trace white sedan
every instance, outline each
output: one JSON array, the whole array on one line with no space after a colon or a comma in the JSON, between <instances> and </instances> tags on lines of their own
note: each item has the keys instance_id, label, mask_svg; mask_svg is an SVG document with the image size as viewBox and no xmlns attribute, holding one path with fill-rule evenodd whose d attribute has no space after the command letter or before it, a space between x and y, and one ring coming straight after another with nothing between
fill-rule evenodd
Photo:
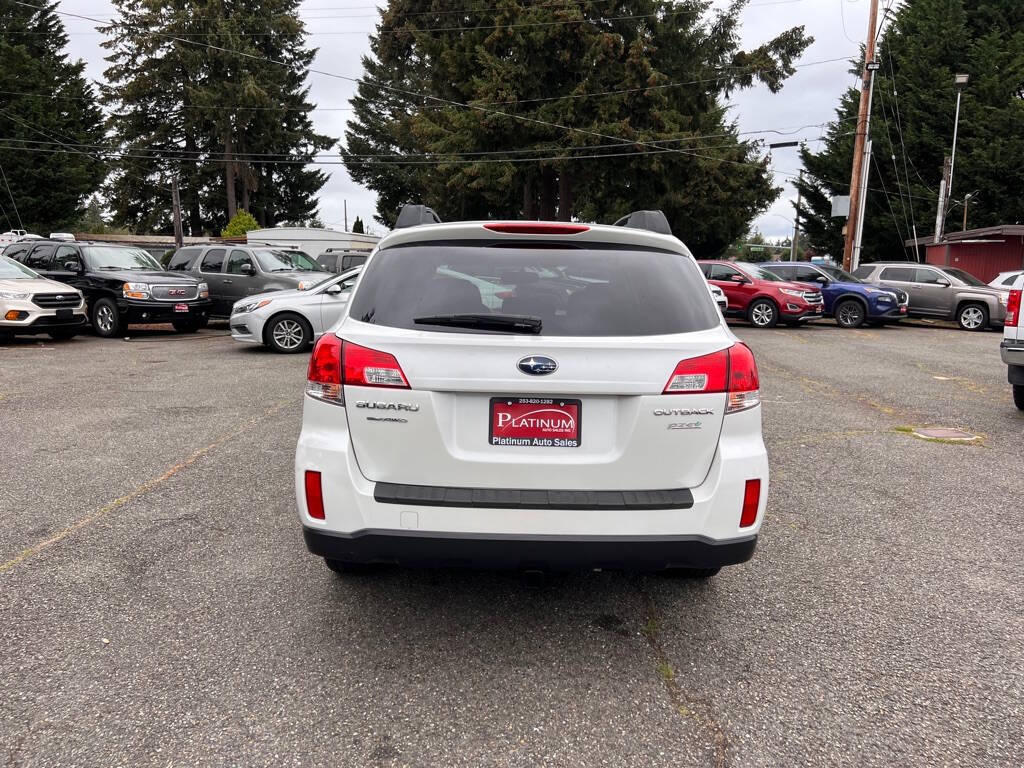
<instances>
[{"instance_id":1,"label":"white sedan","mask_svg":"<svg viewBox=\"0 0 1024 768\"><path fill-rule=\"evenodd\" d=\"M269 292L246 297L233 305L230 321L231 335L237 342L263 344L279 353L294 353L302 351L313 341L334 326L341 318L360 270L356 268L329 278L307 290L286 290Z\"/></svg>"}]
</instances>

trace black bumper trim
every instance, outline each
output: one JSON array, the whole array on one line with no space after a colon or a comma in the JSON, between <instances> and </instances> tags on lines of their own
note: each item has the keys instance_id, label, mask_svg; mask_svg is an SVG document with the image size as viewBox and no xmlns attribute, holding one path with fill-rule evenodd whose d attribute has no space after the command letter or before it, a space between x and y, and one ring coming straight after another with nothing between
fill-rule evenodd
<instances>
[{"instance_id":1,"label":"black bumper trim","mask_svg":"<svg viewBox=\"0 0 1024 768\"><path fill-rule=\"evenodd\" d=\"M689 489L601 491L526 489L487 489L412 485L378 482L374 490L374 500L381 503L417 506L557 510L635 510L688 509L693 506L693 496Z\"/></svg>"},{"instance_id":2,"label":"black bumper trim","mask_svg":"<svg viewBox=\"0 0 1024 768\"><path fill-rule=\"evenodd\" d=\"M327 533L304 527L303 534L307 548L315 555L346 562L411 566L528 570L572 569L661 570L669 568L712 568L742 563L752 558L758 536L718 541L699 536L657 537L570 537L428 533L411 531L396 532L362 531L349 535Z\"/></svg>"}]
</instances>

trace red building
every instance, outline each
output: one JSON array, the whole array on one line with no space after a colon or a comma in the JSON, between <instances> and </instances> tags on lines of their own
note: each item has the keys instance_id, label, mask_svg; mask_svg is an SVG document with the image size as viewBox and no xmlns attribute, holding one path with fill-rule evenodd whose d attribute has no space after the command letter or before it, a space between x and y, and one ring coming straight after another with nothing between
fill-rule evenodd
<instances>
[{"instance_id":1,"label":"red building","mask_svg":"<svg viewBox=\"0 0 1024 768\"><path fill-rule=\"evenodd\" d=\"M919 248L924 261L932 265L955 267L972 274L988 284L1001 272L1024 269L1024 225L1003 225L999 226L948 233L940 243L934 243L932 237L905 241L910 249Z\"/></svg>"}]
</instances>

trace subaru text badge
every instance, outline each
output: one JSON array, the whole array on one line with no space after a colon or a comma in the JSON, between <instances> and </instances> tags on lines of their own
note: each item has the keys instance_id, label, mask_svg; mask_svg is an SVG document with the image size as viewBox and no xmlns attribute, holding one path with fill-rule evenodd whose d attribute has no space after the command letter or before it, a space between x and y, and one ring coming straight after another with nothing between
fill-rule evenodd
<instances>
[{"instance_id":1,"label":"subaru text badge","mask_svg":"<svg viewBox=\"0 0 1024 768\"><path fill-rule=\"evenodd\" d=\"M530 375L545 375L550 374L557 370L558 366L557 362L553 358L537 355L526 357L519 360L517 366L520 371Z\"/></svg>"}]
</instances>

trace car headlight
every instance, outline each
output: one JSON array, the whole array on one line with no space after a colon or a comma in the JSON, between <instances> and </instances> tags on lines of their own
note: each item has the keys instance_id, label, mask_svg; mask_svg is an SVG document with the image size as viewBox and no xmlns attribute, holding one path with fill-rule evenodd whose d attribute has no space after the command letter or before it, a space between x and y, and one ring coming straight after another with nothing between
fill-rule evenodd
<instances>
[{"instance_id":1,"label":"car headlight","mask_svg":"<svg viewBox=\"0 0 1024 768\"><path fill-rule=\"evenodd\" d=\"M199 291L199 298L209 298L209 293L208 284L205 282L201 282L198 287Z\"/></svg>"},{"instance_id":2,"label":"car headlight","mask_svg":"<svg viewBox=\"0 0 1024 768\"><path fill-rule=\"evenodd\" d=\"M787 289L780 289L782 293L791 296L802 298L804 298L804 292L799 290Z\"/></svg>"},{"instance_id":3,"label":"car headlight","mask_svg":"<svg viewBox=\"0 0 1024 768\"><path fill-rule=\"evenodd\" d=\"M7 299L11 300L22 299L28 299L30 295L29 293L16 292L8 291L0 291L0 299Z\"/></svg>"},{"instance_id":4,"label":"car headlight","mask_svg":"<svg viewBox=\"0 0 1024 768\"><path fill-rule=\"evenodd\" d=\"M233 308L232 314L237 314L251 312L263 307L271 303L273 299L266 299L258 301L241 304L236 304Z\"/></svg>"},{"instance_id":5,"label":"car headlight","mask_svg":"<svg viewBox=\"0 0 1024 768\"><path fill-rule=\"evenodd\" d=\"M151 297L150 290L150 285L146 283L127 282L123 284L123 295L125 298L140 299L148 299Z\"/></svg>"}]
</instances>

